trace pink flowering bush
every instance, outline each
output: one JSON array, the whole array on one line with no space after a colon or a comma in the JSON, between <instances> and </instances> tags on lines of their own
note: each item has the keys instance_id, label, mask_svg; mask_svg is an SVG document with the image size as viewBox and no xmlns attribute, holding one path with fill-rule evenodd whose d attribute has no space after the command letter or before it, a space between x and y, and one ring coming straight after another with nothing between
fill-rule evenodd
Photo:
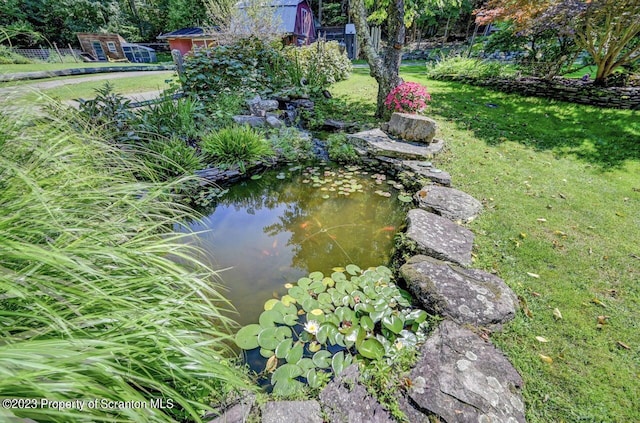
<instances>
[{"instance_id":1,"label":"pink flowering bush","mask_svg":"<svg viewBox=\"0 0 640 423\"><path fill-rule=\"evenodd\" d=\"M427 102L431 100L430 94L427 92L425 87L418 83L412 82L404 82L393 89L386 98L384 104L391 112L414 113L418 113L424 110L427 106Z\"/></svg>"}]
</instances>

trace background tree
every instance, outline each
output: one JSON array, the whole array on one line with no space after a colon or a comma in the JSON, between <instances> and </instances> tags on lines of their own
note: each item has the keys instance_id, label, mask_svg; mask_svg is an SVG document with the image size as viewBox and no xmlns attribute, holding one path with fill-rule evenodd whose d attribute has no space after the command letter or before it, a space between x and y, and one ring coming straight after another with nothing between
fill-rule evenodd
<instances>
[{"instance_id":1,"label":"background tree","mask_svg":"<svg viewBox=\"0 0 640 423\"><path fill-rule=\"evenodd\" d=\"M435 7L442 7L446 4L455 4L460 5L460 0L421 0L415 1L409 0L405 6L405 0L383 0L378 3L378 7L369 14L365 0L352 0L350 12L353 18L360 41L361 46L370 68L370 73L378 83L376 117L383 117L386 113L384 101L391 90L402 83L399 72L403 47L405 43L406 27L411 24L411 19L416 16L416 11L422 8ZM387 32L387 41L380 54L376 51L369 30L368 20L384 22Z\"/></svg>"},{"instance_id":2,"label":"background tree","mask_svg":"<svg viewBox=\"0 0 640 423\"><path fill-rule=\"evenodd\" d=\"M640 56L640 2L636 0L503 0L490 0L487 6L477 11L477 22L481 24L499 20L510 21L514 23L516 30L531 34L553 31L563 35L563 40L575 43L578 48L586 50L597 67L595 85L607 85L607 79L618 67L635 62Z\"/></svg>"}]
</instances>

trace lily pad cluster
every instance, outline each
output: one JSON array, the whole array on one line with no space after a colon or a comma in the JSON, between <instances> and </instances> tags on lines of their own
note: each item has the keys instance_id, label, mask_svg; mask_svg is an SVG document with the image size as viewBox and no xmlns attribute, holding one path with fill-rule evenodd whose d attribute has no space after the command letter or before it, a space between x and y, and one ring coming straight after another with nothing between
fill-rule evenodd
<instances>
[{"instance_id":1,"label":"lily pad cluster","mask_svg":"<svg viewBox=\"0 0 640 423\"><path fill-rule=\"evenodd\" d=\"M363 185L356 179L356 175L365 175L369 173L356 166L351 166L345 169L334 169L315 167L308 167L303 173L303 178L302 183L307 184L311 184L311 186L327 193L335 193L339 195L349 196L353 193L363 193Z\"/></svg>"},{"instance_id":2,"label":"lily pad cluster","mask_svg":"<svg viewBox=\"0 0 640 423\"><path fill-rule=\"evenodd\" d=\"M358 266L351 264L343 268L335 268L329 277L320 272L314 272L298 280L297 284L287 284L288 293L279 299L271 299L266 302L258 323L245 326L237 332L235 339L237 345L244 350L260 349L260 353L266 360L265 372L269 374L274 393L284 395L296 392L305 383L312 387L318 387L331 373L338 374L346 367L356 361L393 359L401 349L414 346L424 340L427 315L426 311L411 308L410 295L393 284L391 271L383 266L361 270Z\"/></svg>"}]
</instances>

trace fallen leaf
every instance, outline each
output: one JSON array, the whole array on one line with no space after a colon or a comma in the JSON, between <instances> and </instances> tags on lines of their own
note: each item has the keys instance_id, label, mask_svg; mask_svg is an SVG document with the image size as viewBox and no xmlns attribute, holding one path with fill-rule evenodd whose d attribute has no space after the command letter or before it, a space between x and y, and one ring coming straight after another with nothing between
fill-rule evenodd
<instances>
[{"instance_id":1,"label":"fallen leaf","mask_svg":"<svg viewBox=\"0 0 640 423\"><path fill-rule=\"evenodd\" d=\"M598 324L602 325L606 324L608 319L609 319L609 316L608 316L600 315L602 316L598 316L597 319Z\"/></svg>"},{"instance_id":2,"label":"fallen leaf","mask_svg":"<svg viewBox=\"0 0 640 423\"><path fill-rule=\"evenodd\" d=\"M273 373L276 369L278 364L278 360L275 354L268 359L266 363L265 370L268 373Z\"/></svg>"},{"instance_id":3,"label":"fallen leaf","mask_svg":"<svg viewBox=\"0 0 640 423\"><path fill-rule=\"evenodd\" d=\"M617 341L617 345L627 350L631 350L631 347L628 345L620 341Z\"/></svg>"},{"instance_id":4,"label":"fallen leaf","mask_svg":"<svg viewBox=\"0 0 640 423\"><path fill-rule=\"evenodd\" d=\"M556 320L561 320L563 318L561 313L559 309L557 308L556 307L553 311L553 315Z\"/></svg>"},{"instance_id":5,"label":"fallen leaf","mask_svg":"<svg viewBox=\"0 0 640 423\"><path fill-rule=\"evenodd\" d=\"M568 235L564 232L559 230L557 230L553 232L555 233L553 234L560 236L565 237Z\"/></svg>"},{"instance_id":6,"label":"fallen leaf","mask_svg":"<svg viewBox=\"0 0 640 423\"><path fill-rule=\"evenodd\" d=\"M553 362L553 359L551 357L541 354L539 354L540 359L544 362L550 364L554 363Z\"/></svg>"},{"instance_id":7,"label":"fallen leaf","mask_svg":"<svg viewBox=\"0 0 640 423\"><path fill-rule=\"evenodd\" d=\"M536 278L537 279L541 277L537 274L528 272L527 272L527 275L533 278Z\"/></svg>"},{"instance_id":8,"label":"fallen leaf","mask_svg":"<svg viewBox=\"0 0 640 423\"><path fill-rule=\"evenodd\" d=\"M523 232L524 233L520 233L519 236L523 239L525 239L527 236L527 234Z\"/></svg>"},{"instance_id":9,"label":"fallen leaf","mask_svg":"<svg viewBox=\"0 0 640 423\"><path fill-rule=\"evenodd\" d=\"M559 197L563 199L566 199L566 196L564 194L560 193L558 193Z\"/></svg>"},{"instance_id":10,"label":"fallen leaf","mask_svg":"<svg viewBox=\"0 0 640 423\"><path fill-rule=\"evenodd\" d=\"M519 301L523 312L528 318L533 318L533 314L528 307L526 300L522 296L518 296Z\"/></svg>"},{"instance_id":11,"label":"fallen leaf","mask_svg":"<svg viewBox=\"0 0 640 423\"><path fill-rule=\"evenodd\" d=\"M625 217L625 214L619 212L615 212L616 216L621 217Z\"/></svg>"},{"instance_id":12,"label":"fallen leaf","mask_svg":"<svg viewBox=\"0 0 640 423\"><path fill-rule=\"evenodd\" d=\"M545 338L540 336L536 336L535 338L538 342L545 343L550 342Z\"/></svg>"},{"instance_id":13,"label":"fallen leaf","mask_svg":"<svg viewBox=\"0 0 640 423\"><path fill-rule=\"evenodd\" d=\"M536 221L543 223L548 221L544 218L539 218L535 220L538 220Z\"/></svg>"},{"instance_id":14,"label":"fallen leaf","mask_svg":"<svg viewBox=\"0 0 640 423\"><path fill-rule=\"evenodd\" d=\"M540 293L536 292L531 292L532 295L536 297L540 297L541 295Z\"/></svg>"},{"instance_id":15,"label":"fallen leaf","mask_svg":"<svg viewBox=\"0 0 640 423\"><path fill-rule=\"evenodd\" d=\"M591 302L595 304L604 307L602 308L606 308L606 305L602 302L596 297L595 296L592 300L591 298Z\"/></svg>"}]
</instances>

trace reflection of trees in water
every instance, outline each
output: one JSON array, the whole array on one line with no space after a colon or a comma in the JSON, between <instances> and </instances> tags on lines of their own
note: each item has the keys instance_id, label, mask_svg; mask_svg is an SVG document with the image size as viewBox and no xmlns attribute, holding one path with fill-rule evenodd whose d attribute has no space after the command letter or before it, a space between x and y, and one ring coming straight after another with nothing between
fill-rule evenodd
<instances>
[{"instance_id":1,"label":"reflection of trees in water","mask_svg":"<svg viewBox=\"0 0 640 423\"><path fill-rule=\"evenodd\" d=\"M332 267L355 262L362 266L385 264L392 246L392 239L398 225L403 223L404 213L394 196L390 198L384 198L372 192L378 188L370 178L358 177L358 182L364 186L363 193L353 193L348 197L320 190L302 182L302 176L296 174L291 178L280 180L276 178L277 172L267 172L261 179L245 181L231 188L227 194L218 201L218 205L232 207L237 211L246 210L250 215L261 209L280 209L279 222L265 227L263 232L273 238L285 232L288 237L287 245L293 252L291 267L309 271L320 270L327 271ZM323 194L331 195L330 199L322 199Z\"/></svg>"}]
</instances>

